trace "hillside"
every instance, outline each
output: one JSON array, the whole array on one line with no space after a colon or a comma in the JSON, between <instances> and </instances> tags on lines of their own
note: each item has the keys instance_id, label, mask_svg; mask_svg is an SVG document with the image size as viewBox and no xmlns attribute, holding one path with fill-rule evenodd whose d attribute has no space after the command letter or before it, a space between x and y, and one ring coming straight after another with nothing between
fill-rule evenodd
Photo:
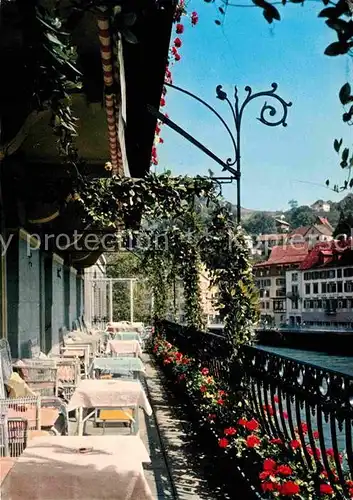
<instances>
[{"instance_id":1,"label":"hillside","mask_svg":"<svg viewBox=\"0 0 353 500\"><path fill-rule=\"evenodd\" d=\"M350 218L353 214L353 193L349 193L341 200L338 202L325 201L330 205L330 212L313 210L309 205L298 206L294 200L291 201L292 208L286 211L261 211L242 208L242 217L244 228L251 234L259 234L272 233L276 232L276 225L274 219L283 216L285 221L289 223L293 230L299 227L313 224L318 216L326 217L332 226L336 228L341 219ZM317 200L322 202L325 200Z\"/></svg>"}]
</instances>

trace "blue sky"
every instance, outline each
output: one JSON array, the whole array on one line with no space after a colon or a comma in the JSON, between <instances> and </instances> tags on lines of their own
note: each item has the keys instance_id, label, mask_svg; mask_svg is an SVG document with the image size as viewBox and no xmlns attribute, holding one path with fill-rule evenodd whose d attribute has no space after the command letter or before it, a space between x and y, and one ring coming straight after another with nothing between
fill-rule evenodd
<instances>
[{"instance_id":1,"label":"blue sky","mask_svg":"<svg viewBox=\"0 0 353 500\"><path fill-rule=\"evenodd\" d=\"M269 210L288 208L289 199L296 199L301 204L310 204L319 198L337 200L343 197L321 187L327 178L337 181L343 179L332 144L335 137L349 137L351 131L341 120L342 109L338 99L338 90L347 80L350 71L348 57L333 58L324 55L324 48L334 40L334 34L317 15L322 7L321 2L308 2L303 6L290 4L280 8L282 20L271 26L265 21L259 8L228 8L224 27L217 26L214 21L219 17L216 4L207 4L200 0L191 0L187 11L197 10L200 22L193 29L187 19L183 20L185 30L182 36L183 46L179 50L182 59L172 67L174 84L194 92L214 106L231 123L225 103L215 99L215 86L221 83L230 97L236 84L240 92L248 84L256 91L269 90L272 82L278 82L280 96L294 104L289 109L288 127L266 127L256 120L262 105L261 99L250 104L244 115L242 130L242 207ZM217 119L188 97L169 89L164 109L171 118L222 158L226 159L232 152L230 142ZM161 135L165 142L158 147L159 161L157 173L169 168L175 174L207 174L208 169L220 175L221 167L173 131L164 126ZM223 188L224 195L229 201L236 202L236 184ZM238 0L249 5L251 0Z\"/></svg>"}]
</instances>

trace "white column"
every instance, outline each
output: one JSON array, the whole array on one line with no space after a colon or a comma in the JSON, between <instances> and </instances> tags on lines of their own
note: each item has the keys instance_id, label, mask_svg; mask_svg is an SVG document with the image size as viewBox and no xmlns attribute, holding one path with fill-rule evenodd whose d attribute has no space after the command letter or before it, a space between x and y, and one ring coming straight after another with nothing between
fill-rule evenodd
<instances>
[{"instance_id":1,"label":"white column","mask_svg":"<svg viewBox=\"0 0 353 500\"><path fill-rule=\"evenodd\" d=\"M134 320L134 280L132 279L130 279L130 322L132 323Z\"/></svg>"},{"instance_id":2,"label":"white column","mask_svg":"<svg viewBox=\"0 0 353 500\"><path fill-rule=\"evenodd\" d=\"M109 284L109 321L112 322L113 322L113 283L112 279L110 279Z\"/></svg>"}]
</instances>

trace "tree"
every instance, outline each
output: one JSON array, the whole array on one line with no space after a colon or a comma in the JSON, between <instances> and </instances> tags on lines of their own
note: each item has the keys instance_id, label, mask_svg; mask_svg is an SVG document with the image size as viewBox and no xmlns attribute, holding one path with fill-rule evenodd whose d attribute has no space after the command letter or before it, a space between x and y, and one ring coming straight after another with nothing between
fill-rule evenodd
<instances>
[{"instance_id":1,"label":"tree","mask_svg":"<svg viewBox=\"0 0 353 500\"><path fill-rule=\"evenodd\" d=\"M346 214L342 212L341 211L340 218L336 227L333 234L334 238L341 237L344 235L348 237L352 236L353 226L353 212Z\"/></svg>"},{"instance_id":2,"label":"tree","mask_svg":"<svg viewBox=\"0 0 353 500\"><path fill-rule=\"evenodd\" d=\"M290 201L289 199L288 205L289 205L291 210L292 210L298 207L298 201L293 199L291 199Z\"/></svg>"},{"instance_id":3,"label":"tree","mask_svg":"<svg viewBox=\"0 0 353 500\"><path fill-rule=\"evenodd\" d=\"M263 212L256 212L255 214L251 215L249 219L244 222L243 226L246 231L250 234L256 235L261 234L268 234L276 232L276 226L274 218L270 216Z\"/></svg>"},{"instance_id":4,"label":"tree","mask_svg":"<svg viewBox=\"0 0 353 500\"><path fill-rule=\"evenodd\" d=\"M316 217L312 209L308 206L300 206L291 210L286 214L288 222L289 222L292 228L297 228L303 226L309 226L315 223Z\"/></svg>"}]
</instances>

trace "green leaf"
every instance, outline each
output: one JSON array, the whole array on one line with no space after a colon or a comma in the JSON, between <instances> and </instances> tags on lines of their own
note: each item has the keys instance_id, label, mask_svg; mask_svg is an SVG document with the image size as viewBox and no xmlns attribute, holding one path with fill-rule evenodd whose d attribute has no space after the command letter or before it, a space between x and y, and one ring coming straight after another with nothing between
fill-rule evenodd
<instances>
[{"instance_id":1,"label":"green leaf","mask_svg":"<svg viewBox=\"0 0 353 500\"><path fill-rule=\"evenodd\" d=\"M349 149L347 148L345 148L342 153L342 161L345 162L348 160L349 153Z\"/></svg>"},{"instance_id":2,"label":"green leaf","mask_svg":"<svg viewBox=\"0 0 353 500\"><path fill-rule=\"evenodd\" d=\"M343 139L342 141L342 137L339 141L336 138L334 141L334 148L337 153L338 153L342 145Z\"/></svg>"},{"instance_id":3,"label":"green leaf","mask_svg":"<svg viewBox=\"0 0 353 500\"><path fill-rule=\"evenodd\" d=\"M349 44L347 42L341 41L343 42L334 42L328 46L325 50L324 54L330 56L335 56L345 54L348 52L349 48Z\"/></svg>"},{"instance_id":4,"label":"green leaf","mask_svg":"<svg viewBox=\"0 0 353 500\"><path fill-rule=\"evenodd\" d=\"M345 105L350 102L353 98L351 95L351 87L349 83L348 82L344 85L343 85L339 92L339 96L340 102L344 105Z\"/></svg>"}]
</instances>

